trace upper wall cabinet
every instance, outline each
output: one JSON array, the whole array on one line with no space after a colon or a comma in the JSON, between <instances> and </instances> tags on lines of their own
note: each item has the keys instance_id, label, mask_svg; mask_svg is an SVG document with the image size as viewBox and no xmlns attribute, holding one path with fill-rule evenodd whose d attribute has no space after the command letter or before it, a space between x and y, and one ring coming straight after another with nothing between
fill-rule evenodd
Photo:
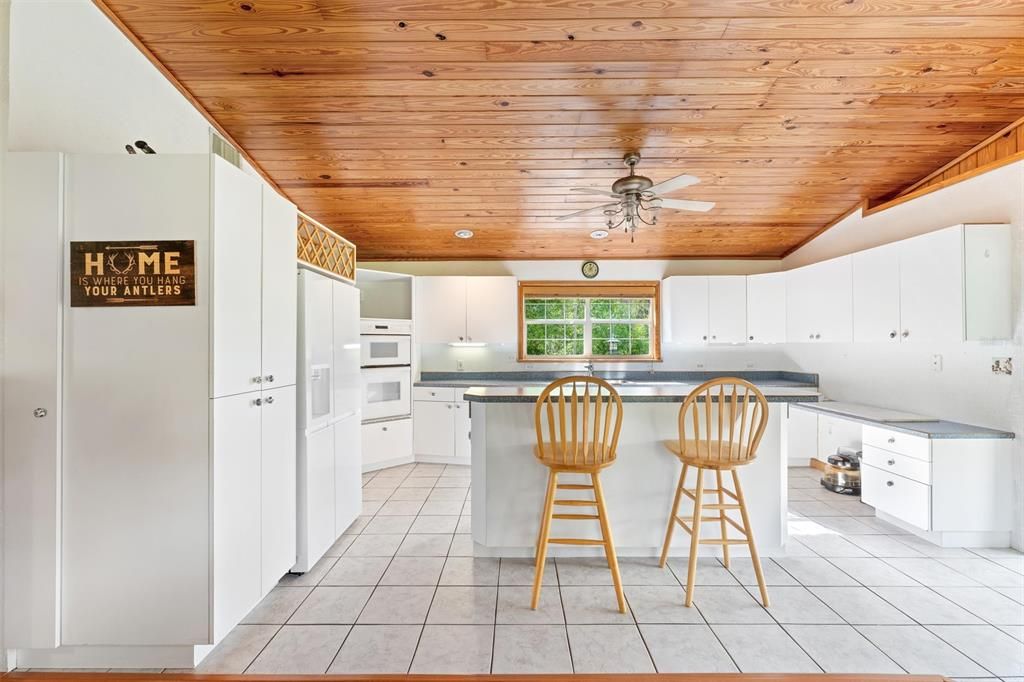
<instances>
[{"instance_id":1,"label":"upper wall cabinet","mask_svg":"<svg viewBox=\"0 0 1024 682\"><path fill-rule=\"evenodd\" d=\"M872 342L877 341L898 342L900 323L900 272L899 263L901 244L891 244L857 253L852 256L854 338L855 342Z\"/></svg>"},{"instance_id":2,"label":"upper wall cabinet","mask_svg":"<svg viewBox=\"0 0 1024 682\"><path fill-rule=\"evenodd\" d=\"M853 254L854 340L896 342L985 340L1010 338L1012 332L1010 291L1011 243L1009 227L1005 225L960 225Z\"/></svg>"},{"instance_id":3,"label":"upper wall cabinet","mask_svg":"<svg viewBox=\"0 0 1024 682\"><path fill-rule=\"evenodd\" d=\"M673 276L664 279L662 285L662 313L665 324L665 340L677 343L707 343L709 334L709 276Z\"/></svg>"},{"instance_id":4,"label":"upper wall cabinet","mask_svg":"<svg viewBox=\"0 0 1024 682\"><path fill-rule=\"evenodd\" d=\"M747 341L753 343L781 343L786 341L786 273L780 272L747 276L746 281L746 309Z\"/></svg>"},{"instance_id":5,"label":"upper wall cabinet","mask_svg":"<svg viewBox=\"0 0 1024 682\"><path fill-rule=\"evenodd\" d=\"M708 327L710 343L744 343L747 336L746 276L722 276L709 278L708 287Z\"/></svg>"},{"instance_id":6,"label":"upper wall cabinet","mask_svg":"<svg viewBox=\"0 0 1024 682\"><path fill-rule=\"evenodd\" d=\"M416 309L415 322L418 343L514 343L517 337L516 278L509 276L429 276L416 278Z\"/></svg>"},{"instance_id":7,"label":"upper wall cabinet","mask_svg":"<svg viewBox=\"0 0 1024 682\"><path fill-rule=\"evenodd\" d=\"M786 272L787 308L787 341L792 342L847 342L853 339L852 291L851 256L843 256Z\"/></svg>"},{"instance_id":8,"label":"upper wall cabinet","mask_svg":"<svg viewBox=\"0 0 1024 682\"><path fill-rule=\"evenodd\" d=\"M265 388L292 385L296 382L297 327L297 303L296 230L298 216L296 206L267 186L262 187L262 301L261 366Z\"/></svg>"}]
</instances>

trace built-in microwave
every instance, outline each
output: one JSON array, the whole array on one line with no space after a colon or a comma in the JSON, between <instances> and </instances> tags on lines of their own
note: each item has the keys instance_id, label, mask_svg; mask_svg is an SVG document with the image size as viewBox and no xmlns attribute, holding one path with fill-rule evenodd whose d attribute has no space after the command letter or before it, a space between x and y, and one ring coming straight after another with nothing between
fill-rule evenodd
<instances>
[{"instance_id":1,"label":"built-in microwave","mask_svg":"<svg viewBox=\"0 0 1024 682\"><path fill-rule=\"evenodd\" d=\"M363 396L362 417L364 421L406 417L411 414L411 368L407 367L371 367L362 369Z\"/></svg>"},{"instance_id":2,"label":"built-in microwave","mask_svg":"<svg viewBox=\"0 0 1024 682\"><path fill-rule=\"evenodd\" d=\"M411 361L411 337L403 335L369 335L363 334L361 338L361 366L369 367L409 366Z\"/></svg>"}]
</instances>

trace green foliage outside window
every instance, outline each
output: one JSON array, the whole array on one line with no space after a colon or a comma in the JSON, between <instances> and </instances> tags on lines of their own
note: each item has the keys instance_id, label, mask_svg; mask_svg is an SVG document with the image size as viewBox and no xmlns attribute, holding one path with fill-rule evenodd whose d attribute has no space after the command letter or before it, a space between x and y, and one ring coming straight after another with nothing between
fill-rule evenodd
<instances>
[{"instance_id":1,"label":"green foliage outside window","mask_svg":"<svg viewBox=\"0 0 1024 682\"><path fill-rule=\"evenodd\" d=\"M652 299L600 298L567 298L545 299L536 298L524 300L526 355L539 357L646 356L651 355Z\"/></svg>"}]
</instances>

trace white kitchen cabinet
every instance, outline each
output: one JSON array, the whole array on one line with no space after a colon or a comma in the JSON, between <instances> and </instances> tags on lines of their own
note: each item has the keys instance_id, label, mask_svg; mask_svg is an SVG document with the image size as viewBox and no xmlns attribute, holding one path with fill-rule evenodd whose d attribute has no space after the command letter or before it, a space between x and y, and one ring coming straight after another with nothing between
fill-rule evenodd
<instances>
[{"instance_id":1,"label":"white kitchen cabinet","mask_svg":"<svg viewBox=\"0 0 1024 682\"><path fill-rule=\"evenodd\" d=\"M708 278L708 321L709 343L743 343L747 340L746 321L746 276L718 276Z\"/></svg>"},{"instance_id":2,"label":"white kitchen cabinet","mask_svg":"<svg viewBox=\"0 0 1024 682\"><path fill-rule=\"evenodd\" d=\"M963 284L962 233L959 229L946 229L918 236L898 243L900 262L899 274L900 280L899 294L901 318L900 337L908 341L960 341L963 336Z\"/></svg>"},{"instance_id":3,"label":"white kitchen cabinet","mask_svg":"<svg viewBox=\"0 0 1024 682\"><path fill-rule=\"evenodd\" d=\"M419 460L435 462L468 463L470 454L470 404L462 400L460 390L446 387L416 387L413 414L413 423L414 427L413 448L414 456Z\"/></svg>"},{"instance_id":4,"label":"white kitchen cabinet","mask_svg":"<svg viewBox=\"0 0 1024 682\"><path fill-rule=\"evenodd\" d=\"M997 547L1008 545L1013 519L1012 440L997 438L929 438L879 426L864 425L863 430L865 453L862 470L862 500L875 508L880 517L903 525L941 546Z\"/></svg>"},{"instance_id":5,"label":"white kitchen cabinet","mask_svg":"<svg viewBox=\"0 0 1024 682\"><path fill-rule=\"evenodd\" d=\"M364 472L410 462L413 458L412 429L413 418L405 418L385 421L364 423L362 427L362 468Z\"/></svg>"},{"instance_id":6,"label":"white kitchen cabinet","mask_svg":"<svg viewBox=\"0 0 1024 682\"><path fill-rule=\"evenodd\" d=\"M818 452L815 456L822 462L827 462L827 457L837 453L841 447L857 451L861 450L862 442L862 432L860 424L854 421L823 415L818 415Z\"/></svg>"},{"instance_id":7,"label":"white kitchen cabinet","mask_svg":"<svg viewBox=\"0 0 1024 682\"><path fill-rule=\"evenodd\" d=\"M260 454L261 500L261 595L269 592L283 575L289 571L295 563L296 551L296 446L295 429L296 389L293 385L263 390L261 394Z\"/></svg>"},{"instance_id":8,"label":"white kitchen cabinet","mask_svg":"<svg viewBox=\"0 0 1024 682\"><path fill-rule=\"evenodd\" d=\"M466 341L478 343L512 343L516 341L518 327L517 312L517 281L515 277L507 276L474 276L465 278L466 286Z\"/></svg>"},{"instance_id":9,"label":"white kitchen cabinet","mask_svg":"<svg viewBox=\"0 0 1024 682\"><path fill-rule=\"evenodd\" d=\"M780 272L747 276L746 311L747 341L751 343L782 343L786 341L786 273Z\"/></svg>"},{"instance_id":10,"label":"white kitchen cabinet","mask_svg":"<svg viewBox=\"0 0 1024 682\"><path fill-rule=\"evenodd\" d=\"M518 328L516 278L508 276L432 276L416 278L416 327L417 341L421 343L515 343Z\"/></svg>"},{"instance_id":11,"label":"white kitchen cabinet","mask_svg":"<svg viewBox=\"0 0 1024 682\"><path fill-rule=\"evenodd\" d=\"M471 408L471 404L467 401L462 401L454 404L455 417L454 428L454 457L460 463L469 463L471 452L471 422L470 418Z\"/></svg>"},{"instance_id":12,"label":"white kitchen cabinet","mask_svg":"<svg viewBox=\"0 0 1024 682\"><path fill-rule=\"evenodd\" d=\"M260 287L262 308L261 329L261 370L264 384L275 386L287 386L296 384L297 308L296 229L298 219L296 206L265 185L262 188L262 247L261 252L262 278Z\"/></svg>"},{"instance_id":13,"label":"white kitchen cabinet","mask_svg":"<svg viewBox=\"0 0 1024 682\"><path fill-rule=\"evenodd\" d=\"M705 276L672 276L662 280L662 313L664 329L668 340L674 343L696 344L707 343L709 334L709 278Z\"/></svg>"},{"instance_id":14,"label":"white kitchen cabinet","mask_svg":"<svg viewBox=\"0 0 1024 682\"><path fill-rule=\"evenodd\" d=\"M362 433L360 415L356 413L337 421L333 426L334 434L334 455L335 537L343 534L361 513L362 499L362 450L361 437Z\"/></svg>"},{"instance_id":15,"label":"white kitchen cabinet","mask_svg":"<svg viewBox=\"0 0 1024 682\"><path fill-rule=\"evenodd\" d=\"M465 341L467 291L464 277L444 276L416 277L415 284L415 330L417 343L445 343Z\"/></svg>"},{"instance_id":16,"label":"white kitchen cabinet","mask_svg":"<svg viewBox=\"0 0 1024 682\"><path fill-rule=\"evenodd\" d=\"M853 329L851 257L843 256L789 271L786 279L787 301L787 342L847 342L852 340Z\"/></svg>"},{"instance_id":17,"label":"white kitchen cabinet","mask_svg":"<svg viewBox=\"0 0 1024 682\"><path fill-rule=\"evenodd\" d=\"M4 458L3 485L4 637L8 648L50 648L59 645L60 531L61 425L61 355L62 317L59 305L62 296L63 258L63 158L53 153L12 153L7 155L4 219L9 228L4 235L2 305L4 310L2 369L5 384L2 431Z\"/></svg>"},{"instance_id":18,"label":"white kitchen cabinet","mask_svg":"<svg viewBox=\"0 0 1024 682\"><path fill-rule=\"evenodd\" d=\"M899 342L900 316L900 248L899 244L892 244L852 254L851 262L853 282L853 320L854 342Z\"/></svg>"},{"instance_id":19,"label":"white kitchen cabinet","mask_svg":"<svg viewBox=\"0 0 1024 682\"><path fill-rule=\"evenodd\" d=\"M212 397L219 397L257 390L262 380L261 357L261 188L258 180L215 156L212 161L213 209L212 250L214 275L212 286L213 299L212 320L213 352ZM197 290L203 283L197 281Z\"/></svg>"},{"instance_id":20,"label":"white kitchen cabinet","mask_svg":"<svg viewBox=\"0 0 1024 682\"><path fill-rule=\"evenodd\" d=\"M413 424L413 450L415 456L440 457L454 457L455 443L455 411L453 402L414 401Z\"/></svg>"},{"instance_id":21,"label":"white kitchen cabinet","mask_svg":"<svg viewBox=\"0 0 1024 682\"><path fill-rule=\"evenodd\" d=\"M261 399L257 392L212 400L213 446L213 637L218 641L246 615L262 596L261 517Z\"/></svg>"},{"instance_id":22,"label":"white kitchen cabinet","mask_svg":"<svg viewBox=\"0 0 1024 682\"><path fill-rule=\"evenodd\" d=\"M905 341L965 341L1006 339L1012 337L1011 280L1012 245L1009 225L961 225L917 236L899 243L900 265L900 338Z\"/></svg>"}]
</instances>

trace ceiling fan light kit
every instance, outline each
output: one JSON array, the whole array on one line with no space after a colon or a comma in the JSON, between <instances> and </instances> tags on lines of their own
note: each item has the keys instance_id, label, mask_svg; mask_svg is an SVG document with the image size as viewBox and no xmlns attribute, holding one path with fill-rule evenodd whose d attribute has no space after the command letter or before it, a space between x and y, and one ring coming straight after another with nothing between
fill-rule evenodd
<instances>
[{"instance_id":1,"label":"ceiling fan light kit","mask_svg":"<svg viewBox=\"0 0 1024 682\"><path fill-rule=\"evenodd\" d=\"M618 179L612 185L610 192L591 188L570 188L574 192L610 196L617 201L561 216L556 220L563 220L601 213L604 217L608 231L622 227L630 236L630 240L634 242L636 229L641 225L656 226L659 211L665 209L707 212L716 205L712 202L666 199L662 195L700 182L699 178L684 174L656 184L648 177L636 174L636 167L641 158L638 152L629 152L623 156L623 162L629 169L629 175ZM590 234L595 239L603 238L594 235L604 230L596 230Z\"/></svg>"},{"instance_id":2,"label":"ceiling fan light kit","mask_svg":"<svg viewBox=\"0 0 1024 682\"><path fill-rule=\"evenodd\" d=\"M460 229L456 231L455 230L454 234L457 238L464 239L468 239L474 237L474 232L470 230L466 229Z\"/></svg>"}]
</instances>

